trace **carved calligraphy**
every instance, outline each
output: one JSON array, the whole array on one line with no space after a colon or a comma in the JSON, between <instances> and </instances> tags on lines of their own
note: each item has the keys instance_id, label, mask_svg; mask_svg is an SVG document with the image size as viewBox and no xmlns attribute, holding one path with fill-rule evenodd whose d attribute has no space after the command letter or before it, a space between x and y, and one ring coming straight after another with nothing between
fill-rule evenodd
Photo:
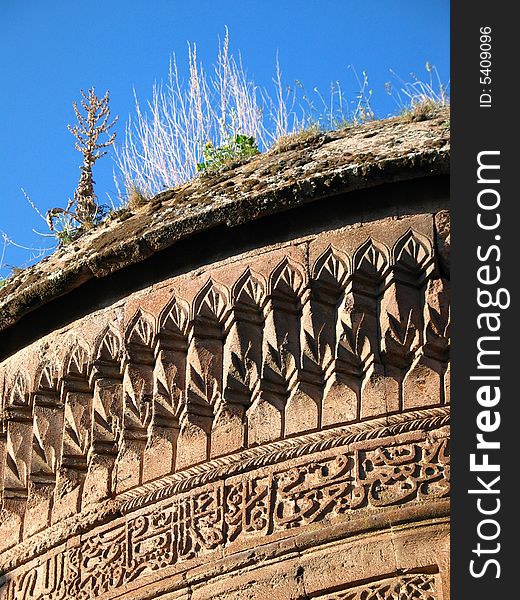
<instances>
[{"instance_id":1,"label":"carved calligraphy","mask_svg":"<svg viewBox=\"0 0 520 600\"><path fill-rule=\"evenodd\" d=\"M354 511L439 499L449 496L449 447L446 437L403 443L396 442L374 448L334 449L293 460L288 467L284 463L212 483L175 496L86 537L79 546L55 555L46 562L11 579L0 592L1 600L30 597L36 600L61 600L65 597L84 599L95 597L147 574L239 542L246 544L259 538L324 521L330 524L355 517ZM406 576L335 595L330 599L407 598L433 599L428 581ZM393 595L397 585L406 590L419 590L423 595Z\"/></svg>"}]
</instances>

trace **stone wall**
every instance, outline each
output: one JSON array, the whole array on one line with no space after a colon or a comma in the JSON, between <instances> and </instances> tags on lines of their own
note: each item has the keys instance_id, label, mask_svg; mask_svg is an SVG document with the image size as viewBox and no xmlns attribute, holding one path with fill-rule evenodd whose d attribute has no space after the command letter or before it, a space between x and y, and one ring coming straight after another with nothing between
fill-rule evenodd
<instances>
[{"instance_id":1,"label":"stone wall","mask_svg":"<svg viewBox=\"0 0 520 600\"><path fill-rule=\"evenodd\" d=\"M5 312L6 351L0 370L3 419L0 429L1 482L0 545L1 599L133 598L224 599L448 599L449 506L449 342L448 199L444 115L435 121L412 125L398 120L359 129L370 140L397 125L404 133L420 131L445 152L431 158L424 140L410 150L424 170L403 166L384 181L365 174L366 185L344 186L306 200L306 207L288 204L225 228L196 231L154 254L133 258L107 274L81 298L89 284L77 281L51 298L34 302L33 317L25 306ZM46 311L46 331L31 330L31 321ZM72 313L60 312L59 294L73 304ZM136 216L155 220L161 207ZM78 256L89 258L88 240ZM7 300L12 306L24 283ZM314 149L297 149L296 158ZM266 168L262 157L255 168Z\"/></svg>"}]
</instances>

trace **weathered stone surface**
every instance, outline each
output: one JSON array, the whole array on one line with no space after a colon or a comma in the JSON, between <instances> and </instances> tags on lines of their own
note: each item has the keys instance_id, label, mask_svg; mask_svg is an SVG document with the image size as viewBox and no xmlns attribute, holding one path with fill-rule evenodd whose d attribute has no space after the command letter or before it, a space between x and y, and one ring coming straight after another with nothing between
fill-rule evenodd
<instances>
[{"instance_id":1,"label":"weathered stone surface","mask_svg":"<svg viewBox=\"0 0 520 600\"><path fill-rule=\"evenodd\" d=\"M77 273L102 276L107 288L102 302L64 324L59 313L49 311L47 330L0 361L1 418L0 423L0 599L55 600L66 598L278 599L447 598L449 488L449 284L445 248L447 228L444 173L447 163L446 114L418 125L395 120L318 138L311 146L270 155L158 197L145 211L80 240L75 257L69 248L23 276L2 295L5 336L24 329L23 313L78 285ZM223 220L233 224L237 251L223 254L211 246L205 259L179 272L160 268L150 255L193 231L216 226ZM141 285L127 285L122 268L140 260L159 273ZM68 283L21 308L22 299L36 298L58 264ZM264 229L266 221L242 223L284 209L285 228ZM180 216L182 202L200 202L203 194L211 201ZM347 190L362 203L362 210L348 204ZM314 201L314 212L302 207Z\"/></svg>"},{"instance_id":2,"label":"weathered stone surface","mask_svg":"<svg viewBox=\"0 0 520 600\"><path fill-rule=\"evenodd\" d=\"M410 123L398 118L368 124L362 127L320 135L306 148L297 147L281 153L268 153L233 169L228 169L214 176L201 177L182 187L159 194L148 205L119 221L104 225L14 278L0 290L0 330L5 329L26 313L95 277L100 277L139 261L189 235L224 223L231 227L267 214L286 210L336 193L374 186L379 183L448 172L449 166L449 112L441 111L438 117L429 121Z\"/></svg>"}]
</instances>

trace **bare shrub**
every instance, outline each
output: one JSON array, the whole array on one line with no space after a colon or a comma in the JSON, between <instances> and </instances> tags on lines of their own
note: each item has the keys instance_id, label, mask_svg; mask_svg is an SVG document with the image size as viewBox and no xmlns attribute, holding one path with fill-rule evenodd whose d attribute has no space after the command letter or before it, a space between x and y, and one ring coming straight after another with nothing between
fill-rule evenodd
<instances>
[{"instance_id":1,"label":"bare shrub","mask_svg":"<svg viewBox=\"0 0 520 600\"><path fill-rule=\"evenodd\" d=\"M92 169L96 161L103 157L107 153L106 148L112 145L117 134L111 131L118 118L110 122L109 92L107 91L103 97L98 98L93 87L86 93L81 89L81 107L86 112L84 116L75 101L73 104L77 125L67 127L76 139L75 148L83 155L83 163L80 168L81 173L78 185L66 208L53 208L47 211L47 222L51 231L57 231L62 234L59 239L62 244L70 241L70 232L76 228L91 229L103 216L103 211L97 201L97 197L94 192L94 182ZM55 220L59 223L60 227L56 229ZM106 139L102 141L101 137L106 135Z\"/></svg>"}]
</instances>

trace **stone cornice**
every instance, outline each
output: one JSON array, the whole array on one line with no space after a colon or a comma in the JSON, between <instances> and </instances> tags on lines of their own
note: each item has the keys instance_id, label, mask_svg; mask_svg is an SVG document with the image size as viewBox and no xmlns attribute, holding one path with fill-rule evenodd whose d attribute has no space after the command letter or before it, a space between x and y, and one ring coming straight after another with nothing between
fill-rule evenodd
<instances>
[{"instance_id":1,"label":"stone cornice","mask_svg":"<svg viewBox=\"0 0 520 600\"><path fill-rule=\"evenodd\" d=\"M234 226L327 197L391 182L449 172L449 109L444 109L432 120L414 122L401 118L388 119L341 131L318 135L303 146L296 143L281 152L270 151L244 164L223 170L215 175L200 177L182 187L160 193L145 206L125 215L125 219L105 224L8 281L0 291L0 331L10 327L26 314L94 278L101 278L143 260L189 236L220 225Z\"/></svg>"}]
</instances>

